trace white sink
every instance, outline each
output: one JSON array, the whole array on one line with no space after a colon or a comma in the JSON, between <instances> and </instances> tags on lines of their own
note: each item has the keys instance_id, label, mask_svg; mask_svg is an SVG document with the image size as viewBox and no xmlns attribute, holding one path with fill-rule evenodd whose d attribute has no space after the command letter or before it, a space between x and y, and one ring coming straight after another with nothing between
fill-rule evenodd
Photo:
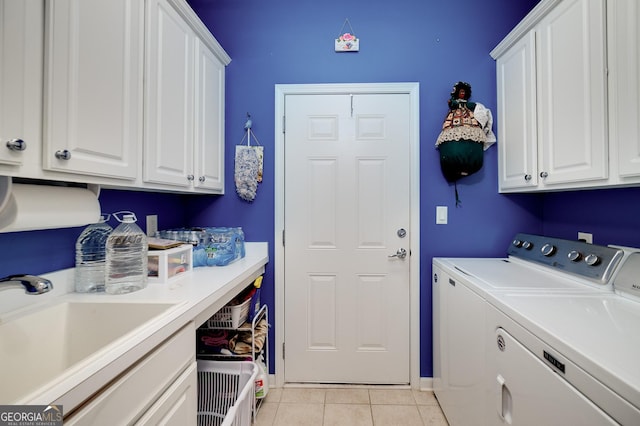
<instances>
[{"instance_id":1,"label":"white sink","mask_svg":"<svg viewBox=\"0 0 640 426\"><path fill-rule=\"evenodd\" d=\"M2 382L0 389L0 402L4 404L11 403L43 386L86 358L96 353L177 304L165 303L74 302L64 302L59 304L16 317L0 318L0 375Z\"/></svg>"}]
</instances>

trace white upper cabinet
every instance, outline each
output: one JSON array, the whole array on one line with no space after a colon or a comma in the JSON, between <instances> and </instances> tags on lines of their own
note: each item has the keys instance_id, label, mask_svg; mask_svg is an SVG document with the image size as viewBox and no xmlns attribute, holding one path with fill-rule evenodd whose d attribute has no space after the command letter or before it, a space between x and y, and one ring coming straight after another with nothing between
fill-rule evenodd
<instances>
[{"instance_id":1,"label":"white upper cabinet","mask_svg":"<svg viewBox=\"0 0 640 426\"><path fill-rule=\"evenodd\" d=\"M148 22L146 84L145 136L144 151L145 158L144 177L145 182L162 183L189 188L193 154L194 62L194 34L192 30L172 4L164 0L148 0L147 5Z\"/></svg>"},{"instance_id":2,"label":"white upper cabinet","mask_svg":"<svg viewBox=\"0 0 640 426\"><path fill-rule=\"evenodd\" d=\"M537 51L538 112L539 176L544 186L576 182L588 185L587 181L607 179L608 173L608 150L606 94L607 85L606 64L605 0L563 0L540 23L538 28L539 40Z\"/></svg>"},{"instance_id":3,"label":"white upper cabinet","mask_svg":"<svg viewBox=\"0 0 640 426\"><path fill-rule=\"evenodd\" d=\"M43 168L47 170L67 172L135 181L138 175L142 140L144 33L144 2L136 0L55 0L46 3L45 44L45 59L44 134Z\"/></svg>"},{"instance_id":4,"label":"white upper cabinet","mask_svg":"<svg viewBox=\"0 0 640 426\"><path fill-rule=\"evenodd\" d=\"M196 43L196 106L194 120L195 128L194 141L194 166L195 178L194 183L195 187L223 193L224 189L224 122L225 76L225 66L205 43L197 38Z\"/></svg>"},{"instance_id":5,"label":"white upper cabinet","mask_svg":"<svg viewBox=\"0 0 640 426\"><path fill-rule=\"evenodd\" d=\"M536 98L535 47L535 32L532 31L524 36L497 60L497 103L499 115L498 126L498 133L501 142L497 145L499 152L499 180L501 189L513 188L536 187L538 182L537 131Z\"/></svg>"},{"instance_id":6,"label":"white upper cabinet","mask_svg":"<svg viewBox=\"0 0 640 426\"><path fill-rule=\"evenodd\" d=\"M0 174L20 173L20 166L26 163L37 163L41 152L42 132L43 27L44 13L44 5L42 0L0 0L0 166Z\"/></svg>"},{"instance_id":7,"label":"white upper cabinet","mask_svg":"<svg viewBox=\"0 0 640 426\"><path fill-rule=\"evenodd\" d=\"M551 0L542 2L493 50L492 55L497 61L499 173L499 187L502 192L590 187L607 183L609 159L607 125L606 27L605 0Z\"/></svg>"},{"instance_id":8,"label":"white upper cabinet","mask_svg":"<svg viewBox=\"0 0 640 426\"><path fill-rule=\"evenodd\" d=\"M117 188L222 194L224 190L224 129L225 67L231 60L185 0L0 0L0 176L4 176L95 184Z\"/></svg>"},{"instance_id":9,"label":"white upper cabinet","mask_svg":"<svg viewBox=\"0 0 640 426\"><path fill-rule=\"evenodd\" d=\"M608 48L609 54L609 108L610 130L612 145L612 165L617 167L619 179L622 183L639 182L640 176L640 29L638 24L640 20L640 6L637 0L616 0L609 2L608 18L609 38Z\"/></svg>"},{"instance_id":10,"label":"white upper cabinet","mask_svg":"<svg viewBox=\"0 0 640 426\"><path fill-rule=\"evenodd\" d=\"M176 187L199 192L223 193L224 123L224 70L229 58L189 8L184 8L184 2L176 0L148 0L147 5L147 53L145 131L144 153L145 157L144 181L164 187Z\"/></svg>"}]
</instances>

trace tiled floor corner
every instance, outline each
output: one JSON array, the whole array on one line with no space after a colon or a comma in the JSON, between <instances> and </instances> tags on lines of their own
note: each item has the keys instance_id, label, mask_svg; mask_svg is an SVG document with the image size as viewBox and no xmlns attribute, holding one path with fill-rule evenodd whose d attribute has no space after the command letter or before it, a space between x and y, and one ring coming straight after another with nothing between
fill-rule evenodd
<instances>
[{"instance_id":1,"label":"tiled floor corner","mask_svg":"<svg viewBox=\"0 0 640 426\"><path fill-rule=\"evenodd\" d=\"M449 426L432 392L400 389L358 388L354 389L310 388L293 388L275 389L271 388L257 415L256 426L374 426Z\"/></svg>"}]
</instances>

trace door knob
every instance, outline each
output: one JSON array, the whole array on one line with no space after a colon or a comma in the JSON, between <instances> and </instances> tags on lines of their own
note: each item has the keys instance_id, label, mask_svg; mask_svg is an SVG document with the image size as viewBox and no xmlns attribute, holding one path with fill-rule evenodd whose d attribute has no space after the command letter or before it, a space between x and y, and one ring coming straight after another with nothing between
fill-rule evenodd
<instances>
[{"instance_id":1,"label":"door knob","mask_svg":"<svg viewBox=\"0 0 640 426\"><path fill-rule=\"evenodd\" d=\"M399 248L395 254L387 256L390 258L396 257L400 259L402 259L406 258L407 254L407 251L403 248Z\"/></svg>"}]
</instances>

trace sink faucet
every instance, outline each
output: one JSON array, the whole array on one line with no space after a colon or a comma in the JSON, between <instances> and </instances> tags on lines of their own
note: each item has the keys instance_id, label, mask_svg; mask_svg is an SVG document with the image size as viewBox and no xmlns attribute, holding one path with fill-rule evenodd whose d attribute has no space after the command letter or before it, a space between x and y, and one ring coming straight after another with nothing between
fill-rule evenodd
<instances>
[{"instance_id":1,"label":"sink faucet","mask_svg":"<svg viewBox=\"0 0 640 426\"><path fill-rule=\"evenodd\" d=\"M26 294L35 295L46 293L53 289L53 285L50 280L37 276L25 274L21 274L17 275L13 275L0 279L0 291L16 288L24 288Z\"/></svg>"}]
</instances>

